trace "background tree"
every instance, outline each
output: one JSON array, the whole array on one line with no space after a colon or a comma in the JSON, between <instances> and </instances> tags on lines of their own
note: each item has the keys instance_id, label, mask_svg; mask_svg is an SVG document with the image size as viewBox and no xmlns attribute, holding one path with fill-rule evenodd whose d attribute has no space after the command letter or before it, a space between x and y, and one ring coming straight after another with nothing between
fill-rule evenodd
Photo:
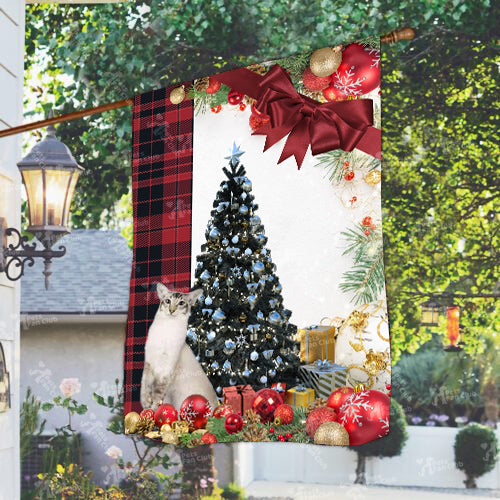
<instances>
[{"instance_id":1,"label":"background tree","mask_svg":"<svg viewBox=\"0 0 500 500\"><path fill-rule=\"evenodd\" d=\"M205 234L207 242L201 246L202 253L197 257L196 286L203 287L203 294L192 310L189 325L188 340L218 394L222 395L222 388L242 384L250 384L257 390L272 381L295 383L299 362L297 345L293 338L298 328L288 321L292 313L283 306L282 287L276 274L276 266L271 259L271 252L266 246L267 239L252 192L252 183L239 159L243 152L234 145L229 159L229 166L222 169L226 177L221 183L214 202Z\"/></svg>"},{"instance_id":2,"label":"background tree","mask_svg":"<svg viewBox=\"0 0 500 500\"><path fill-rule=\"evenodd\" d=\"M350 447L349 449L357 453L357 463L355 484L366 484L366 457L391 457L400 455L408 437L406 429L406 418L403 409L393 396L391 399L390 422L390 431L387 435L364 444Z\"/></svg>"}]
</instances>

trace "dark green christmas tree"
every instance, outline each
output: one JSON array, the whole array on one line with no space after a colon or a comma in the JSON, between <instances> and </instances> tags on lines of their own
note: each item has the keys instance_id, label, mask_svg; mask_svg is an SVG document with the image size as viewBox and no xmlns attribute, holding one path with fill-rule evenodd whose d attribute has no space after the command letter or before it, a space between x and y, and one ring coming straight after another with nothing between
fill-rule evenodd
<instances>
[{"instance_id":1,"label":"dark green christmas tree","mask_svg":"<svg viewBox=\"0 0 500 500\"><path fill-rule=\"evenodd\" d=\"M244 153L233 144L228 167L222 168L227 178L220 185L206 230L206 243L201 246L202 253L197 257L196 280L195 286L203 288L203 294L192 310L188 335L188 342L219 395L224 387L245 384L249 384L256 390L276 382L295 383L299 364L298 344L292 339L298 328L289 322L291 311L284 308L281 292L282 287L276 274L270 251L265 246L267 241L252 193L252 184L238 158Z\"/></svg>"}]
</instances>

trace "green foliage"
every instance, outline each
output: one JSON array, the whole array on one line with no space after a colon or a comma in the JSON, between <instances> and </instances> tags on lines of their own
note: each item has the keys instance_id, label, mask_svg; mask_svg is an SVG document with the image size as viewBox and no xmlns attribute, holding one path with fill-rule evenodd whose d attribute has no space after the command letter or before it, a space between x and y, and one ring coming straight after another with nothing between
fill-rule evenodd
<instances>
[{"instance_id":1,"label":"green foliage","mask_svg":"<svg viewBox=\"0 0 500 500\"><path fill-rule=\"evenodd\" d=\"M350 449L363 456L368 457L392 457L400 455L408 437L406 426L406 418L402 407L392 396L391 400L390 421L390 433L383 437L358 446L351 446Z\"/></svg>"},{"instance_id":2,"label":"green foliage","mask_svg":"<svg viewBox=\"0 0 500 500\"><path fill-rule=\"evenodd\" d=\"M22 403L20 413L20 453L21 461L26 459L30 452L33 438L43 433L46 421L40 419L41 402L33 395L30 387L28 387L26 393L24 401Z\"/></svg>"},{"instance_id":3,"label":"green foliage","mask_svg":"<svg viewBox=\"0 0 500 500\"><path fill-rule=\"evenodd\" d=\"M467 478L464 482L468 488L475 487L475 479L492 470L495 466L498 456L498 443L496 435L493 429L479 424L470 424L458 432L456 436L454 445L455 461L457 468L465 472Z\"/></svg>"},{"instance_id":4,"label":"green foliage","mask_svg":"<svg viewBox=\"0 0 500 500\"><path fill-rule=\"evenodd\" d=\"M222 495L221 495L223 499L232 500L245 500L246 498L245 492L243 488L233 483L229 483L226 487L224 487Z\"/></svg>"},{"instance_id":5,"label":"green foliage","mask_svg":"<svg viewBox=\"0 0 500 500\"><path fill-rule=\"evenodd\" d=\"M403 356L393 370L391 385L391 392L393 397L400 401L409 417L418 417L423 425L432 416L431 420L435 425L441 421L435 416L448 416L448 420L442 419L442 425L454 426L456 417L464 417L468 419L480 419L483 414L484 406L481 396L478 382L480 374L477 364L468 356L462 353L448 353L440 349L419 350L416 354Z\"/></svg>"}]
</instances>

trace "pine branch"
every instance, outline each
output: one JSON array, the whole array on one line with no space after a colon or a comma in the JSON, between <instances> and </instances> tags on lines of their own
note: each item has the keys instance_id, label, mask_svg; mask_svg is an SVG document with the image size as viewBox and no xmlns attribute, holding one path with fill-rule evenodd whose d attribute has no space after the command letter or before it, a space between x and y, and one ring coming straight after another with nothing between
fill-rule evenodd
<instances>
[{"instance_id":1,"label":"pine branch","mask_svg":"<svg viewBox=\"0 0 500 500\"><path fill-rule=\"evenodd\" d=\"M194 99L194 106L196 115L203 114L212 108L227 103L227 98L230 88L222 84L220 88L215 94L209 94L203 90L204 91L198 91L192 86L189 90L188 94L188 98Z\"/></svg>"},{"instance_id":2,"label":"pine branch","mask_svg":"<svg viewBox=\"0 0 500 500\"><path fill-rule=\"evenodd\" d=\"M369 36L355 42L364 46L369 46L380 50L380 36Z\"/></svg>"},{"instance_id":3,"label":"pine branch","mask_svg":"<svg viewBox=\"0 0 500 500\"><path fill-rule=\"evenodd\" d=\"M274 61L278 64L288 72L293 83L296 87L301 81L304 70L308 67L310 58L312 51L308 51Z\"/></svg>"},{"instance_id":4,"label":"pine branch","mask_svg":"<svg viewBox=\"0 0 500 500\"><path fill-rule=\"evenodd\" d=\"M369 171L380 168L381 164L380 160L362 153L360 153L355 150L351 152L348 152L338 149L323 154L318 157L318 163L314 166L318 167L322 167L326 169L326 174L331 182L340 183L342 180L347 169L352 170L352 169Z\"/></svg>"}]
</instances>

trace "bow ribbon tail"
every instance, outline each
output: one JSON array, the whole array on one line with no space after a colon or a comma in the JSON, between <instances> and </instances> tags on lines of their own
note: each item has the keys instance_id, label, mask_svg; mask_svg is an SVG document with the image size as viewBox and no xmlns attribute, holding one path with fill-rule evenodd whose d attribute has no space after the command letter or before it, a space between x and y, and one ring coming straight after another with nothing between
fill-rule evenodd
<instances>
[{"instance_id":1,"label":"bow ribbon tail","mask_svg":"<svg viewBox=\"0 0 500 500\"><path fill-rule=\"evenodd\" d=\"M279 159L278 164L293 155L295 157L299 171L302 164L310 143L310 120L305 118L298 122L289 134Z\"/></svg>"}]
</instances>

